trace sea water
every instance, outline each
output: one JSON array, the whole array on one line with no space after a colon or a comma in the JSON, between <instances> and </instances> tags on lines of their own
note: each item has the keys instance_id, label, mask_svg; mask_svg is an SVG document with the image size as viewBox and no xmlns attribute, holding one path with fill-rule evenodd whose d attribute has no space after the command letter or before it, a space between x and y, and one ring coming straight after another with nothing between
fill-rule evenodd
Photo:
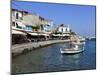
<instances>
[{"instance_id":1,"label":"sea water","mask_svg":"<svg viewBox=\"0 0 100 75\"><path fill-rule=\"evenodd\" d=\"M47 72L68 71L81 70L85 70L96 69L96 41L94 40L88 40L88 42L87 40L85 44L85 48L84 52L76 54L71 55L63 54L60 53L60 48L68 46L68 43L64 43L54 44L46 47L40 48L36 50L30 52L26 54L24 54L12 59L12 73L34 73Z\"/></svg>"}]
</instances>

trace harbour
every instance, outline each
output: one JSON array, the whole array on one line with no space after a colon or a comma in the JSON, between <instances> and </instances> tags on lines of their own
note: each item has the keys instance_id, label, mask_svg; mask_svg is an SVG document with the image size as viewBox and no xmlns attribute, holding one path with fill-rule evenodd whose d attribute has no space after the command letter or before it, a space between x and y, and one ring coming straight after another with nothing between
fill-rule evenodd
<instances>
[{"instance_id":1,"label":"harbour","mask_svg":"<svg viewBox=\"0 0 100 75\"><path fill-rule=\"evenodd\" d=\"M39 2L31 2L17 1L13 0L11 4L12 5L11 10L11 37L11 55L12 59L11 70L13 75L19 74L34 73L54 72L67 71L86 70L91 70L96 69L96 41L95 24L96 26L95 19L95 7L87 6L83 6L68 4L45 3ZM86 13L83 12L86 11ZM74 15L73 13L74 11Z\"/></svg>"},{"instance_id":2,"label":"harbour","mask_svg":"<svg viewBox=\"0 0 100 75\"><path fill-rule=\"evenodd\" d=\"M92 41L90 40L88 41L86 41L85 49L84 52L76 54L71 55L63 54L60 53L60 48L68 45L68 43L64 42L66 43L62 43L54 44L50 45L36 50L34 50L26 54L24 54L13 59L12 60L12 73L20 74L23 73L33 73L50 72L63 71L67 71L80 70L95 69L96 67L96 50L95 52L96 47L96 45L95 47L96 42L92 40Z\"/></svg>"}]
</instances>

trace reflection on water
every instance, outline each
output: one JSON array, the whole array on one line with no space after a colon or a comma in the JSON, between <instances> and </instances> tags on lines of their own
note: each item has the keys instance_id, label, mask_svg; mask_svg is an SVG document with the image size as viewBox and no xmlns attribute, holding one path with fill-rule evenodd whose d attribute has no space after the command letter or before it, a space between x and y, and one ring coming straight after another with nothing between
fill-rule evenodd
<instances>
[{"instance_id":1,"label":"reflection on water","mask_svg":"<svg viewBox=\"0 0 100 75\"><path fill-rule=\"evenodd\" d=\"M60 48L63 47L67 47L68 45L68 43L55 44L53 45L42 48L39 49L23 55L19 56L18 57L13 59L12 66L12 72L15 73L25 73L29 72L27 73L32 72L45 72L60 71L78 70L85 69L95 69L96 65L95 67L96 63L95 54L95 41L88 41L86 42L85 51L82 53L81 53L73 55L61 54L60 52Z\"/></svg>"}]
</instances>

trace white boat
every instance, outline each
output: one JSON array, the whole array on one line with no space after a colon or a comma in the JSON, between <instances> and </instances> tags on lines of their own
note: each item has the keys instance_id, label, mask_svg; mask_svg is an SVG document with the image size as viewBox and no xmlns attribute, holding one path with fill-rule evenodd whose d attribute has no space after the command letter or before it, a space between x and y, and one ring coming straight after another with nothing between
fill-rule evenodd
<instances>
[{"instance_id":1,"label":"white boat","mask_svg":"<svg viewBox=\"0 0 100 75\"><path fill-rule=\"evenodd\" d=\"M84 51L84 47L80 47L80 49L77 44L75 48L60 48L61 53L64 54L65 53L70 54L79 53Z\"/></svg>"},{"instance_id":2,"label":"white boat","mask_svg":"<svg viewBox=\"0 0 100 75\"><path fill-rule=\"evenodd\" d=\"M64 53L68 54L72 54L79 53L84 51L84 48L85 42L80 42L80 40L78 39L75 41L71 41L70 44L70 48L60 48L60 51L63 55Z\"/></svg>"}]
</instances>

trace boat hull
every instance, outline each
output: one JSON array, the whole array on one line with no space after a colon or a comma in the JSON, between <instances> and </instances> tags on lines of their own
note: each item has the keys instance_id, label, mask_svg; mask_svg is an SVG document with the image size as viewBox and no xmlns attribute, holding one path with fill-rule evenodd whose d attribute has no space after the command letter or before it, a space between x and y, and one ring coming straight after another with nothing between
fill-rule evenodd
<instances>
[{"instance_id":1,"label":"boat hull","mask_svg":"<svg viewBox=\"0 0 100 75\"><path fill-rule=\"evenodd\" d=\"M60 50L63 55L64 53L69 54L74 54L79 53L84 51L84 49L75 50L71 50L61 49Z\"/></svg>"}]
</instances>

